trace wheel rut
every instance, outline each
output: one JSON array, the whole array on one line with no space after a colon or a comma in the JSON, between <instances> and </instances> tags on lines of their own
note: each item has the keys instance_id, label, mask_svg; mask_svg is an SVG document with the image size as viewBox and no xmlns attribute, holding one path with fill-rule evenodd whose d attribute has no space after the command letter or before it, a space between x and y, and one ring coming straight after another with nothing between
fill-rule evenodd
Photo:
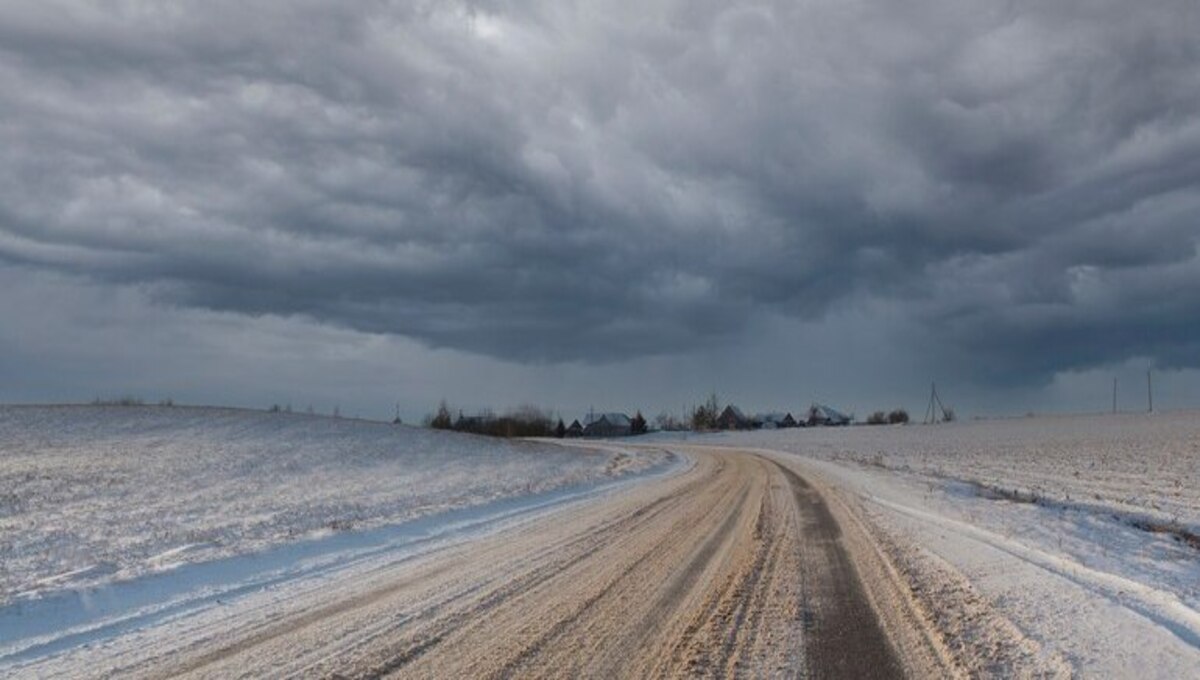
<instances>
[{"instance_id":1,"label":"wheel rut","mask_svg":"<svg viewBox=\"0 0 1200 680\"><path fill-rule=\"evenodd\" d=\"M903 669L870 604L848 553L841 541L841 530L825 502L812 486L785 465L774 463L789 483L801 520L801 559L804 578L804 604L806 612L812 612L806 624L806 664L810 677L850 677L897 678L904 676Z\"/></svg>"},{"instance_id":2,"label":"wheel rut","mask_svg":"<svg viewBox=\"0 0 1200 680\"><path fill-rule=\"evenodd\" d=\"M750 452L686 448L695 463L692 470L562 509L504 531L431 553L372 576L368 583L333 583L326 593L308 594L269 619L229 620L226 629L181 646L173 664L127 665L125 675L211 677L250 676L368 678L397 677L600 677L902 677L904 672L862 586L836 520L816 489L785 464Z\"/></svg>"}]
</instances>

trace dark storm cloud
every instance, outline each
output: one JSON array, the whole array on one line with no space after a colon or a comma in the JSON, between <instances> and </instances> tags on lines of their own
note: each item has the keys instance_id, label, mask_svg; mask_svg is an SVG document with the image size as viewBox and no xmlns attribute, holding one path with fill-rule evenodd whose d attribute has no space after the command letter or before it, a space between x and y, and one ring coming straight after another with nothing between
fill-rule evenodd
<instances>
[{"instance_id":1,"label":"dark storm cloud","mask_svg":"<svg viewBox=\"0 0 1200 680\"><path fill-rule=\"evenodd\" d=\"M1006 381L1147 355L1169 365L1195 365L1200 299L1197 219L1200 215L1200 12L1194 2L853 2L786 2L266 4L5 3L0 23L0 258L111 282L142 284L169 303L254 314L300 314L325 322L521 361L596 360L676 352L729 342L763 314L818 319L833 306L889 301L963 359L985 357L980 375Z\"/></svg>"}]
</instances>

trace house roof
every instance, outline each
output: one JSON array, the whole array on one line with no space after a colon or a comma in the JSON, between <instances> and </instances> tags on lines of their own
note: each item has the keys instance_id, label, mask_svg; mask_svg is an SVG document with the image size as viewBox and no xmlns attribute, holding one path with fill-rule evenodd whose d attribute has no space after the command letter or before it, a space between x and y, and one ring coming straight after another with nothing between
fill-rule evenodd
<instances>
[{"instance_id":1,"label":"house roof","mask_svg":"<svg viewBox=\"0 0 1200 680\"><path fill-rule=\"evenodd\" d=\"M732 405L728 405L721 415L724 417L725 413L729 413L739 420L747 420L747 418L743 412L738 407L731 404Z\"/></svg>"},{"instance_id":2,"label":"house roof","mask_svg":"<svg viewBox=\"0 0 1200 680\"><path fill-rule=\"evenodd\" d=\"M830 407L820 404L814 404L813 408L817 409L823 417L830 420L845 421L849 421L849 416L846 415Z\"/></svg>"},{"instance_id":3,"label":"house roof","mask_svg":"<svg viewBox=\"0 0 1200 680\"><path fill-rule=\"evenodd\" d=\"M764 422L770 422L777 423L785 421L790 415L789 413L777 412L770 413L757 415L757 419L761 420Z\"/></svg>"},{"instance_id":4,"label":"house roof","mask_svg":"<svg viewBox=\"0 0 1200 680\"><path fill-rule=\"evenodd\" d=\"M608 412L606 413L595 414L586 422L589 426L602 420L613 426L622 427L632 427L631 419L626 414L615 412Z\"/></svg>"}]
</instances>

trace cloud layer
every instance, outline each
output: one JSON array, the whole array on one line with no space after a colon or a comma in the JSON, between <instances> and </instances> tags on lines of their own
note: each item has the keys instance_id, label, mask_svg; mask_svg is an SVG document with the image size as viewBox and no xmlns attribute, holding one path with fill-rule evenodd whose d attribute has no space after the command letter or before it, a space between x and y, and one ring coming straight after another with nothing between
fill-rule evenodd
<instances>
[{"instance_id":1,"label":"cloud layer","mask_svg":"<svg viewBox=\"0 0 1200 680\"><path fill-rule=\"evenodd\" d=\"M1144 356L1170 366L1200 366L1200 9L1193 0L1150 0L1144 3L812 0L805 2L479 2L269 3L9 2L0 12L0 259L113 284L138 284L168 304L256 315L302 315L323 323L521 362L596 361L710 350L738 343L761 318L821 319L835 307L890 306L933 338L936 351L992 382L1017 381Z\"/></svg>"}]
</instances>

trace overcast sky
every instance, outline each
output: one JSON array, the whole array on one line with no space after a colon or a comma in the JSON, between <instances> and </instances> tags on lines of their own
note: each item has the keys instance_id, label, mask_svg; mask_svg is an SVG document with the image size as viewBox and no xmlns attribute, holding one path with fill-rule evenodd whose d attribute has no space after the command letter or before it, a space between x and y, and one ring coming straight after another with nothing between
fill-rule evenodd
<instances>
[{"instance_id":1,"label":"overcast sky","mask_svg":"<svg viewBox=\"0 0 1200 680\"><path fill-rule=\"evenodd\" d=\"M535 402L574 416L585 409L676 410L713 390L750 408L800 408L817 399L860 413L898 405L922 411L930 379L967 415L1109 408L1112 377L1120 376L1122 407L1144 406L1146 368L1156 367L1163 406L1200 407L1200 5L1194 0L1042 0L572 1L177 2L9 0L0 14L0 402L62 401L121 395L258 406L279 402L381 418L398 403L411 420L444 398L469 409Z\"/></svg>"}]
</instances>

